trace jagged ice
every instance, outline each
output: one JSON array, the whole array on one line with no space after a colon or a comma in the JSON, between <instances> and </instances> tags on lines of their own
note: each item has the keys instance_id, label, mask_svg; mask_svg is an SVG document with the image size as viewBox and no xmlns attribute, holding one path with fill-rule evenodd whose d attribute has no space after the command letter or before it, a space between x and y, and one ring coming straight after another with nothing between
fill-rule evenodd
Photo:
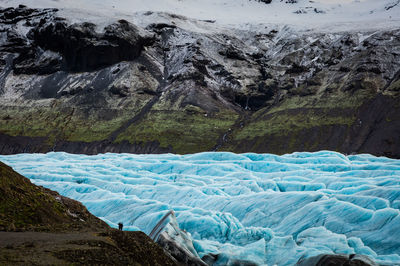
<instances>
[{"instance_id":1,"label":"jagged ice","mask_svg":"<svg viewBox=\"0 0 400 266\"><path fill-rule=\"evenodd\" d=\"M101 218L114 227L121 221L127 230L141 230L148 234L167 212L174 210L180 228L190 233L195 250L201 257L207 254L220 254L217 263L224 264L235 259L246 260L259 264L293 265L301 258L324 254L364 254L384 265L400 265L400 160L364 155L346 156L336 152L322 151L314 153L294 153L281 156L266 154L203 153L190 155L154 155L104 154L93 156L58 153L0 156L0 160L12 166L15 170L31 179L33 183L55 190L63 195L80 201L95 215Z\"/></svg>"}]
</instances>

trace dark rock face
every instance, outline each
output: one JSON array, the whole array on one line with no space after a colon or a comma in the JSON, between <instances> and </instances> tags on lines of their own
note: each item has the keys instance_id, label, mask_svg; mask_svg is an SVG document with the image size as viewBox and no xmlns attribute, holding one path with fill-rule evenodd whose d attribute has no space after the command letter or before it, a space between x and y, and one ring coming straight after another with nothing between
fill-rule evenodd
<instances>
[{"instance_id":1,"label":"dark rock face","mask_svg":"<svg viewBox=\"0 0 400 266\"><path fill-rule=\"evenodd\" d=\"M18 56L14 61L13 69L15 74L33 74L44 75L53 73L61 70L62 62L62 58L59 54L49 51L43 52L39 55L35 53L30 49L29 52L23 53Z\"/></svg>"},{"instance_id":2,"label":"dark rock face","mask_svg":"<svg viewBox=\"0 0 400 266\"><path fill-rule=\"evenodd\" d=\"M32 19L39 18L48 18L53 13L57 11L57 9L30 9L23 5L20 5L16 8L7 8L2 10L0 15L0 19L1 23L8 24L15 24L21 21L27 20L28 25L30 23Z\"/></svg>"},{"instance_id":3,"label":"dark rock face","mask_svg":"<svg viewBox=\"0 0 400 266\"><path fill-rule=\"evenodd\" d=\"M256 266L259 264L250 261L244 260L230 259L226 257L224 257L219 261L217 260L221 257L217 254L208 254L204 256L203 256L202 260L208 265L213 265L218 261L218 265L219 264L228 265L248 266Z\"/></svg>"},{"instance_id":4,"label":"dark rock face","mask_svg":"<svg viewBox=\"0 0 400 266\"><path fill-rule=\"evenodd\" d=\"M109 66L122 61L132 61L140 55L145 45L151 44L152 36L139 31L137 27L124 20L120 20L104 28L102 33L96 32L96 25L89 23L76 24L70 25L63 19L55 16L57 9L48 9L40 10L23 7L15 8L10 8L0 11L0 22L5 24L2 30L5 42L2 46L2 51L17 53L13 68L16 74L36 74L40 75L49 74L62 70L77 72L90 71ZM31 28L26 37L20 35L12 25L21 21L25 21L24 25Z\"/></svg>"},{"instance_id":5,"label":"dark rock face","mask_svg":"<svg viewBox=\"0 0 400 266\"><path fill-rule=\"evenodd\" d=\"M37 9L30 9L24 6L20 6L17 8L8 8L0 11L0 25L1 43L0 54L3 58L11 54L13 59L11 65L16 74L37 74L41 75L46 74L53 73L60 70L62 58L57 54L40 49L27 38L27 36L24 36L16 29L15 24L20 22L28 27L32 26L40 21L52 20L58 9L45 9L41 10Z\"/></svg>"},{"instance_id":6,"label":"dark rock face","mask_svg":"<svg viewBox=\"0 0 400 266\"><path fill-rule=\"evenodd\" d=\"M271 0L259 0L259 1L264 3L269 4L273 1Z\"/></svg>"},{"instance_id":7,"label":"dark rock face","mask_svg":"<svg viewBox=\"0 0 400 266\"><path fill-rule=\"evenodd\" d=\"M100 34L95 31L96 25L89 23L85 23L77 25L68 25L64 22L60 21L56 21L46 22L30 32L30 36L38 46L44 49L53 51L61 54L65 62L65 66L67 70L80 72L83 71L91 71L123 61L130 61L138 57L143 49L144 45L151 43L151 37L145 37L140 35L138 28L126 21L121 20L104 28L104 33Z\"/></svg>"},{"instance_id":8,"label":"dark rock face","mask_svg":"<svg viewBox=\"0 0 400 266\"><path fill-rule=\"evenodd\" d=\"M206 264L200 259L191 254L187 251L180 247L176 242L169 238L166 238L165 235L161 235L157 241L158 244L166 250L179 263L183 265L194 266L204 266L208 265Z\"/></svg>"},{"instance_id":9,"label":"dark rock face","mask_svg":"<svg viewBox=\"0 0 400 266\"><path fill-rule=\"evenodd\" d=\"M351 255L326 255L322 254L315 257L310 258L301 260L295 265L300 266L377 266L377 264L366 256L353 254Z\"/></svg>"},{"instance_id":10,"label":"dark rock face","mask_svg":"<svg viewBox=\"0 0 400 266\"><path fill-rule=\"evenodd\" d=\"M123 20L112 23L102 29L90 22L73 24L58 16L57 9L7 8L0 11L0 150L4 153L61 150L77 153L119 152L148 153L174 152L187 153L215 150L242 152L268 152L281 154L296 151L334 150L345 153L368 153L400 158L400 116L400 69L399 30L384 30L372 33L300 33L287 28L270 28L252 32L234 29L221 32L208 21L190 21L186 18L174 15L165 15L169 21L155 17L154 22L141 28ZM180 25L194 24L201 30L192 30Z\"/></svg>"}]
</instances>

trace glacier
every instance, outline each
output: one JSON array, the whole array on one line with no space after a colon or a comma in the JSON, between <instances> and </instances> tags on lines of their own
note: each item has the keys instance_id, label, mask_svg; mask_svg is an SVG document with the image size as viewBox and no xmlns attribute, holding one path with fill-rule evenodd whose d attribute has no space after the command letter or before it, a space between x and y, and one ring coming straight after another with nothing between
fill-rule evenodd
<instances>
[{"instance_id":1,"label":"glacier","mask_svg":"<svg viewBox=\"0 0 400 266\"><path fill-rule=\"evenodd\" d=\"M238 28L246 30L250 27L260 29L261 25L269 27L273 25L284 25L301 31L315 30L325 32L349 31L363 29L371 32L384 28L392 28L397 29L400 21L400 3L396 0L316 0L312 1L300 0L289 2L291 1L273 1L267 5L259 1L235 0L184 0L154 0L150 1L142 0L84 0L0 0L0 6L7 7L21 4L37 8L58 8L63 17L67 17L74 22L78 22L89 19L93 22L102 24L108 18L119 19L123 18L138 25L148 21L149 17L145 15L147 12L168 13L199 20L211 20L222 26L224 31L228 28ZM193 27L192 22L185 26Z\"/></svg>"},{"instance_id":2,"label":"glacier","mask_svg":"<svg viewBox=\"0 0 400 266\"><path fill-rule=\"evenodd\" d=\"M299 259L312 257L321 254L356 254L367 255L381 265L400 265L400 160L378 157L366 154L347 156L336 152L321 151L317 152L298 152L281 156L269 154L214 152L184 155L166 154L158 155L102 154L91 156L53 152L45 154L24 154L0 156L1 161L11 166L34 183L56 191L63 195L82 202L92 213L117 229L118 222L123 222L126 230L140 230L149 234L162 217L173 210L180 228L192 238L194 249L200 257L210 254L219 255L215 265L224 265L237 260L244 260L260 265L294 265Z\"/></svg>"}]
</instances>

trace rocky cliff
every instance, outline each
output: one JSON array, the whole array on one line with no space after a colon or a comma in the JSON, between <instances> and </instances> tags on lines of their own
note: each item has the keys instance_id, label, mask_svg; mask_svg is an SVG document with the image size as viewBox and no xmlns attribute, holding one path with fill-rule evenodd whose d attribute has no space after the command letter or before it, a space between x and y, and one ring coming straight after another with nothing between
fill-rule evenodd
<instances>
[{"instance_id":1,"label":"rocky cliff","mask_svg":"<svg viewBox=\"0 0 400 266\"><path fill-rule=\"evenodd\" d=\"M297 32L286 26L271 26L250 30L223 28L210 21L193 20L182 16L149 12L143 14L143 23L135 25L125 20L115 20L108 23L76 22L62 17L56 9L32 9L22 6L0 10L0 153L63 151L90 154L107 152L154 153L189 153L205 151L266 152L281 154L296 151L313 151L326 149L349 153L368 153L400 158L400 29L356 32Z\"/></svg>"}]
</instances>

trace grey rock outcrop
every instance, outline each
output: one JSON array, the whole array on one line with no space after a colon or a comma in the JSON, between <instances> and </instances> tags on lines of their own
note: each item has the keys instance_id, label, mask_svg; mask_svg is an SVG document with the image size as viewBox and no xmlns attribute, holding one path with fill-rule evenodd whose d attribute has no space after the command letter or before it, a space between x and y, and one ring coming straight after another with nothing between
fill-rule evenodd
<instances>
[{"instance_id":1,"label":"grey rock outcrop","mask_svg":"<svg viewBox=\"0 0 400 266\"><path fill-rule=\"evenodd\" d=\"M306 259L301 260L295 265L300 266L330 266L328 265L343 266L379 266L367 256L354 254L350 255L322 254L317 256Z\"/></svg>"},{"instance_id":2,"label":"grey rock outcrop","mask_svg":"<svg viewBox=\"0 0 400 266\"><path fill-rule=\"evenodd\" d=\"M74 24L70 25L62 18L55 16L57 9L40 10L22 7L3 10L0 22L5 25L2 30L3 38L2 50L9 53L17 53L18 55L14 60L14 71L18 74L51 74L61 70L74 72L91 71L123 61L132 61L140 55L145 45L151 44L153 35L142 32L135 26L124 20L120 20L104 28L102 33L96 32L96 25L90 23ZM23 37L12 25L22 22L29 32Z\"/></svg>"}]
</instances>

